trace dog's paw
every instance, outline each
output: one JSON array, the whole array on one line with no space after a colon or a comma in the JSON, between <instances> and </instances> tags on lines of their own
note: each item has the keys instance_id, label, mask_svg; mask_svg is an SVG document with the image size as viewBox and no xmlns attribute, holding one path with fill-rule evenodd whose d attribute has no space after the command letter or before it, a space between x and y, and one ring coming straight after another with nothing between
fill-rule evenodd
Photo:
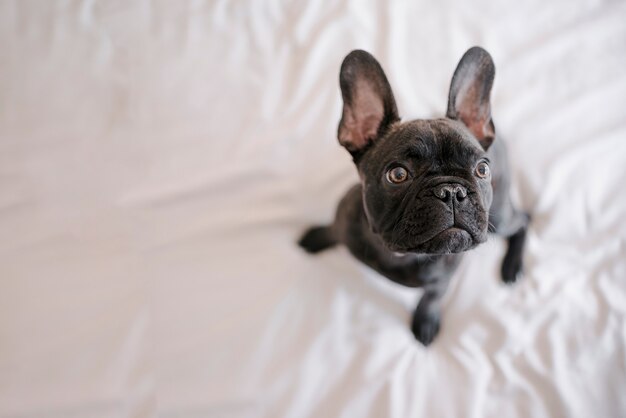
<instances>
[{"instance_id":1,"label":"dog's paw","mask_svg":"<svg viewBox=\"0 0 626 418\"><path fill-rule=\"evenodd\" d=\"M418 309L414 315L411 328L415 338L425 346L431 344L439 332L440 326L440 314L436 313L429 313Z\"/></svg>"},{"instance_id":2,"label":"dog's paw","mask_svg":"<svg viewBox=\"0 0 626 418\"><path fill-rule=\"evenodd\" d=\"M330 228L326 227L312 227L305 232L298 242L299 246L309 253L317 253L333 246L337 243L332 236Z\"/></svg>"},{"instance_id":3,"label":"dog's paw","mask_svg":"<svg viewBox=\"0 0 626 418\"><path fill-rule=\"evenodd\" d=\"M502 281L507 284L514 284L522 275L523 267L522 258L521 254L514 254L508 253L503 260L502 265L501 271Z\"/></svg>"},{"instance_id":4,"label":"dog's paw","mask_svg":"<svg viewBox=\"0 0 626 418\"><path fill-rule=\"evenodd\" d=\"M502 281L507 284L513 284L521 277L523 270L523 251L526 233L526 227L524 227L508 239L508 247L503 260L501 270Z\"/></svg>"}]
</instances>

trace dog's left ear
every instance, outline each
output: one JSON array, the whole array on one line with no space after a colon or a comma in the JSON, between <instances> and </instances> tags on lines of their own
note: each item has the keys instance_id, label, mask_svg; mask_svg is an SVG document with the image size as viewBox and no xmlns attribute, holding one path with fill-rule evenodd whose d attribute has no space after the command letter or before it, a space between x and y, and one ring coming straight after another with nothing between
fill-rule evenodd
<instances>
[{"instance_id":1,"label":"dog's left ear","mask_svg":"<svg viewBox=\"0 0 626 418\"><path fill-rule=\"evenodd\" d=\"M489 53L480 47L473 47L466 52L461 59L454 73L450 88L447 115L451 119L459 120L465 124L478 140L484 149L487 150L495 138L495 127L491 118L490 101L490 95L495 73L495 66Z\"/></svg>"},{"instance_id":2,"label":"dog's left ear","mask_svg":"<svg viewBox=\"0 0 626 418\"><path fill-rule=\"evenodd\" d=\"M363 50L355 50L346 56L342 64L340 72L340 84L343 101L342 117L338 129L338 140L353 156L355 160L366 151L369 146L384 133L391 123L399 120L396 104L390 85L381 66L373 56Z\"/></svg>"}]
</instances>

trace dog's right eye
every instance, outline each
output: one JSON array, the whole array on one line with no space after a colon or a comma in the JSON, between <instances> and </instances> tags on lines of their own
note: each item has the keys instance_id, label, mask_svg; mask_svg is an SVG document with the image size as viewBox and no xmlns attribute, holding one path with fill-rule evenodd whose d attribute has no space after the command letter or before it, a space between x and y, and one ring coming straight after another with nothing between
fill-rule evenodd
<instances>
[{"instance_id":1,"label":"dog's right eye","mask_svg":"<svg viewBox=\"0 0 626 418\"><path fill-rule=\"evenodd\" d=\"M394 184L398 184L403 182L407 180L409 176L408 172L405 168L400 166L397 166L387 171L386 176L387 181Z\"/></svg>"},{"instance_id":2,"label":"dog's right eye","mask_svg":"<svg viewBox=\"0 0 626 418\"><path fill-rule=\"evenodd\" d=\"M486 162L482 161L477 166L475 170L475 172L477 176L483 179L487 178L490 174L489 166Z\"/></svg>"}]
</instances>

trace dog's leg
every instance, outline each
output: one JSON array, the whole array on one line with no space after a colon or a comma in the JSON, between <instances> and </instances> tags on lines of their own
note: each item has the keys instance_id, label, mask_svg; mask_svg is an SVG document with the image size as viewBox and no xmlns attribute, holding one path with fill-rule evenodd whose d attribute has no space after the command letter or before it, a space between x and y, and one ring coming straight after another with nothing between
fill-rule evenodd
<instances>
[{"instance_id":1,"label":"dog's leg","mask_svg":"<svg viewBox=\"0 0 626 418\"><path fill-rule=\"evenodd\" d=\"M523 270L523 252L527 230L530 219L528 214L521 212L517 212L517 219L516 221L519 225L516 232L512 233L507 239L507 250L503 259L501 270L501 276L503 281L508 284L511 284L515 282L521 274Z\"/></svg>"},{"instance_id":2,"label":"dog's leg","mask_svg":"<svg viewBox=\"0 0 626 418\"><path fill-rule=\"evenodd\" d=\"M315 226L317 227L312 227L306 231L300 239L298 243L304 250L310 253L317 253L333 246L337 244L337 241L334 236L333 231L331 226Z\"/></svg>"},{"instance_id":3,"label":"dog's leg","mask_svg":"<svg viewBox=\"0 0 626 418\"><path fill-rule=\"evenodd\" d=\"M424 346L428 346L432 342L439 332L441 319L441 301L449 283L449 276L424 284L424 293L415 311L413 316L411 329L417 340L421 342Z\"/></svg>"},{"instance_id":4,"label":"dog's leg","mask_svg":"<svg viewBox=\"0 0 626 418\"><path fill-rule=\"evenodd\" d=\"M502 263L501 272L501 276L503 281L508 284L514 283L522 273L523 267L522 263L524 244L530 217L527 213L517 210L508 198L499 209L498 216L494 216L492 224L494 228L493 232L503 237L507 238L507 249Z\"/></svg>"}]
</instances>

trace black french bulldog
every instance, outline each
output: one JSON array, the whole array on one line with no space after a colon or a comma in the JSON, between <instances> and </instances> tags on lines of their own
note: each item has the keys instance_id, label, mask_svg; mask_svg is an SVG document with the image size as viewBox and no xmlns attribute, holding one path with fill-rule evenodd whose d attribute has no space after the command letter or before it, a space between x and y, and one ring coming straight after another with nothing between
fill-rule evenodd
<instances>
[{"instance_id":1,"label":"black french bulldog","mask_svg":"<svg viewBox=\"0 0 626 418\"><path fill-rule=\"evenodd\" d=\"M489 231L508 238L508 248L501 267L503 282L514 283L522 269L522 251L530 216L513 206L509 194L510 177L504 144L495 140L495 129L490 112L490 96L495 70L491 57L483 48L473 47L463 54L451 81L446 118L401 122L390 85L379 63L367 51L355 50L345 57L340 70L340 84L343 100L343 112L338 131L339 142L350 152L357 167L361 181L347 192L339 204L334 224L310 228L298 242L307 252L315 253L339 243L345 244L354 256L392 281L411 287L423 286L424 293L413 315L412 330L416 338L426 346L432 342L440 329L441 299L464 252L486 241Z\"/></svg>"}]
</instances>

